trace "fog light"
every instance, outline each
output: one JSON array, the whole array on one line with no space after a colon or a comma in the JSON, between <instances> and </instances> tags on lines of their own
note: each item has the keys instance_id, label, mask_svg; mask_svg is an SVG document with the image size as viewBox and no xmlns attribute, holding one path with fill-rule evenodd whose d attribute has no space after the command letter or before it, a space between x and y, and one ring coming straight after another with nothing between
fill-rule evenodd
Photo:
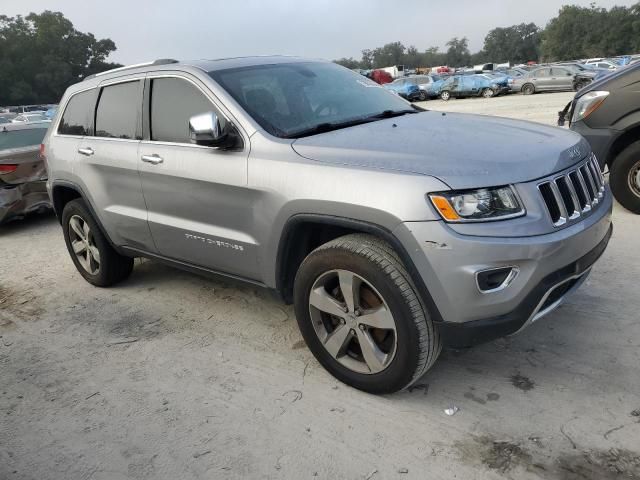
<instances>
[{"instance_id":1,"label":"fog light","mask_svg":"<svg viewBox=\"0 0 640 480\"><path fill-rule=\"evenodd\" d=\"M476 281L478 289L482 293L491 293L503 290L509 286L517 276L519 272L518 267L508 266L488 269L476 272Z\"/></svg>"}]
</instances>

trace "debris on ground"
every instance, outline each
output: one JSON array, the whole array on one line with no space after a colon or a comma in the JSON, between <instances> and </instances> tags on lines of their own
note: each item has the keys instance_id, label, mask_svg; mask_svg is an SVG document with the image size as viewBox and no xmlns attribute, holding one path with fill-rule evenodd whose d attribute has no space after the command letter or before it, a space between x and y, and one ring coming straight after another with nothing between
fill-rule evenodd
<instances>
[{"instance_id":1,"label":"debris on ground","mask_svg":"<svg viewBox=\"0 0 640 480\"><path fill-rule=\"evenodd\" d=\"M451 406L445 409L444 412L446 415L451 416L455 415L459 410L458 406L452 405Z\"/></svg>"},{"instance_id":2,"label":"debris on ground","mask_svg":"<svg viewBox=\"0 0 640 480\"><path fill-rule=\"evenodd\" d=\"M408 469L406 468L400 468L399 470L398 468L398 473L402 474L406 474L408 473Z\"/></svg>"},{"instance_id":3,"label":"debris on ground","mask_svg":"<svg viewBox=\"0 0 640 480\"><path fill-rule=\"evenodd\" d=\"M379 470L375 469L369 473L365 478L365 480L370 480L378 471Z\"/></svg>"}]
</instances>

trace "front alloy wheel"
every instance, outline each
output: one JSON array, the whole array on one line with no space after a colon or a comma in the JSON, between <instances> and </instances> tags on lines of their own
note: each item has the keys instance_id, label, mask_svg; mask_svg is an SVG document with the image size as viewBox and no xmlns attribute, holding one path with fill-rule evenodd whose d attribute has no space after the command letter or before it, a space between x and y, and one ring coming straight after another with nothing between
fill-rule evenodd
<instances>
[{"instance_id":1,"label":"front alloy wheel","mask_svg":"<svg viewBox=\"0 0 640 480\"><path fill-rule=\"evenodd\" d=\"M397 346L396 325L388 306L378 291L362 277L348 270L333 270L322 275L314 282L309 299L310 314L315 332L326 350L334 359L353 372L371 374L383 371L393 360Z\"/></svg>"},{"instance_id":2,"label":"front alloy wheel","mask_svg":"<svg viewBox=\"0 0 640 480\"><path fill-rule=\"evenodd\" d=\"M317 248L306 257L298 269L294 284L294 298L296 318L305 343L323 367L339 380L356 388L372 393L390 393L406 388L421 377L434 363L441 350L441 340L428 309L422 302L410 276L395 250L388 243L370 235L356 233L337 238Z\"/></svg>"},{"instance_id":3,"label":"front alloy wheel","mask_svg":"<svg viewBox=\"0 0 640 480\"><path fill-rule=\"evenodd\" d=\"M445 91L441 92L440 96L443 101L448 101L451 97L451 95L449 91Z\"/></svg>"}]
</instances>

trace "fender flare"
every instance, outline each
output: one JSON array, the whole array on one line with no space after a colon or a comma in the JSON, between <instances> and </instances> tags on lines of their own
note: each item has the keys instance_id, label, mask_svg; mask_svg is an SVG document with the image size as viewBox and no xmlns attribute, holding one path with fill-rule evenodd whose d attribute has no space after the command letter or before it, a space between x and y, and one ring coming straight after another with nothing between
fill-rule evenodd
<instances>
[{"instance_id":1,"label":"fender flare","mask_svg":"<svg viewBox=\"0 0 640 480\"><path fill-rule=\"evenodd\" d=\"M285 294L284 290L287 271L285 264L286 256L293 238L293 233L298 225L302 223L317 223L346 228L377 236L391 245L402 261L423 303L427 307L434 323L441 323L443 319L428 289L406 249L390 230L377 224L346 217L318 214L297 214L292 216L285 222L278 246L276 260L276 291L284 298Z\"/></svg>"}]
</instances>

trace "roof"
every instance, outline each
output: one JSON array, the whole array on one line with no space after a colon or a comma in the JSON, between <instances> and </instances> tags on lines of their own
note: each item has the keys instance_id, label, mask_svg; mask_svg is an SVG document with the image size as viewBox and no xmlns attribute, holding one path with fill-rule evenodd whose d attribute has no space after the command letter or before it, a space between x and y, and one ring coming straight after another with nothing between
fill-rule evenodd
<instances>
[{"instance_id":1,"label":"roof","mask_svg":"<svg viewBox=\"0 0 640 480\"><path fill-rule=\"evenodd\" d=\"M206 72L234 68L259 65L268 65L290 63L298 63L312 61L326 61L324 60L312 60L299 57L289 56L248 56L246 57L235 57L216 59L207 59L188 61L180 61L172 59L159 59L154 61L121 67L91 75L85 78L84 81L90 80L96 78L101 78L122 73L136 73L135 71L141 69L149 69L150 67L171 69L175 69L180 66L186 66L198 68Z\"/></svg>"}]
</instances>

